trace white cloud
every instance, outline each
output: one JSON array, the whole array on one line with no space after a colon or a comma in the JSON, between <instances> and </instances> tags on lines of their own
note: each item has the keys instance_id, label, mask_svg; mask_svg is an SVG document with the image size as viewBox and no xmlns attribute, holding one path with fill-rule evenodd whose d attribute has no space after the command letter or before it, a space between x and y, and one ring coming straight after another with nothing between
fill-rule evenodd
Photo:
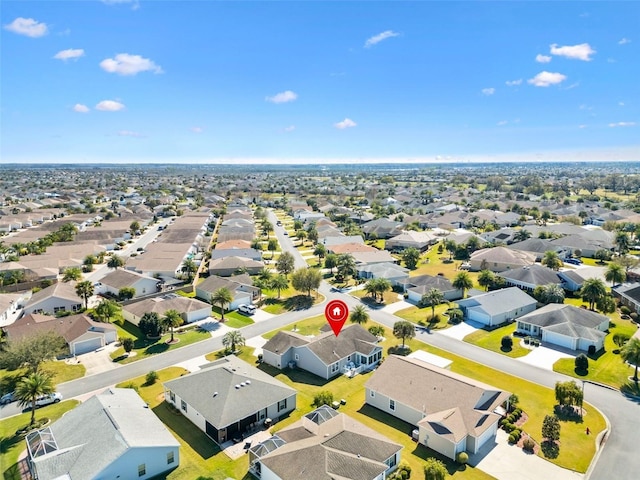
<instances>
[{"instance_id":1,"label":"white cloud","mask_svg":"<svg viewBox=\"0 0 640 480\"><path fill-rule=\"evenodd\" d=\"M620 101L619 103L618 101L618 106L624 106L625 104L624 102Z\"/></svg>"},{"instance_id":2,"label":"white cloud","mask_svg":"<svg viewBox=\"0 0 640 480\"><path fill-rule=\"evenodd\" d=\"M567 76L560 73L556 73L544 71L542 71L532 78L528 80L528 83L533 85L537 87L549 87L547 86L558 84L565 80L566 80Z\"/></svg>"},{"instance_id":3,"label":"white cloud","mask_svg":"<svg viewBox=\"0 0 640 480\"><path fill-rule=\"evenodd\" d=\"M118 131L117 134L118 136L122 136L138 138L142 138L145 137L141 134L137 132L124 130L120 130L122 131Z\"/></svg>"},{"instance_id":4,"label":"white cloud","mask_svg":"<svg viewBox=\"0 0 640 480\"><path fill-rule=\"evenodd\" d=\"M152 60L144 58L139 55L133 55L125 53L120 53L115 56L115 58L108 58L100 62L100 67L104 70L110 73L115 73L121 75L135 75L141 72L148 71L158 74L163 73L162 68L154 63Z\"/></svg>"},{"instance_id":5,"label":"white cloud","mask_svg":"<svg viewBox=\"0 0 640 480\"><path fill-rule=\"evenodd\" d=\"M625 37L618 41L619 46L620 45L624 45L632 42L631 41L631 40Z\"/></svg>"},{"instance_id":6,"label":"white cloud","mask_svg":"<svg viewBox=\"0 0 640 480\"><path fill-rule=\"evenodd\" d=\"M623 127L634 126L637 124L634 122L619 122L615 123L609 123L609 125L608 126L613 128L616 127Z\"/></svg>"},{"instance_id":7,"label":"white cloud","mask_svg":"<svg viewBox=\"0 0 640 480\"><path fill-rule=\"evenodd\" d=\"M580 44L571 46L562 46L560 47L556 44L550 45L550 52L552 55L561 56L571 59L576 59L584 61L588 61L592 60L591 56L597 52L587 43Z\"/></svg>"},{"instance_id":8,"label":"white cloud","mask_svg":"<svg viewBox=\"0 0 640 480\"><path fill-rule=\"evenodd\" d=\"M584 129L588 127L586 126L588 125L583 124L579 125L580 130L581 129Z\"/></svg>"},{"instance_id":9,"label":"white cloud","mask_svg":"<svg viewBox=\"0 0 640 480\"><path fill-rule=\"evenodd\" d=\"M485 88L481 90L482 94L486 96L490 96L494 94L495 92L495 88L491 88Z\"/></svg>"},{"instance_id":10,"label":"white cloud","mask_svg":"<svg viewBox=\"0 0 640 480\"><path fill-rule=\"evenodd\" d=\"M102 111L118 111L124 109L125 105L120 102L112 100L103 100L96 105L95 109Z\"/></svg>"},{"instance_id":11,"label":"white cloud","mask_svg":"<svg viewBox=\"0 0 640 480\"><path fill-rule=\"evenodd\" d=\"M103 3L107 5L132 4L131 5L132 10L137 10L139 7L139 1L137 0L102 0Z\"/></svg>"},{"instance_id":12,"label":"white cloud","mask_svg":"<svg viewBox=\"0 0 640 480\"><path fill-rule=\"evenodd\" d=\"M382 32L367 39L364 46L366 49L386 39L399 36L399 33L395 32L391 30L387 30Z\"/></svg>"},{"instance_id":13,"label":"white cloud","mask_svg":"<svg viewBox=\"0 0 640 480\"><path fill-rule=\"evenodd\" d=\"M507 86L516 86L521 85L523 80L521 79L516 79L518 80L507 81L505 82Z\"/></svg>"},{"instance_id":14,"label":"white cloud","mask_svg":"<svg viewBox=\"0 0 640 480\"><path fill-rule=\"evenodd\" d=\"M288 126L283 129L285 133L286 132L291 132L295 130L295 125L292 125Z\"/></svg>"},{"instance_id":15,"label":"white cloud","mask_svg":"<svg viewBox=\"0 0 640 480\"><path fill-rule=\"evenodd\" d=\"M84 49L66 49L68 50L63 50L55 54L53 58L61 60L66 61L70 59L77 59L85 55Z\"/></svg>"},{"instance_id":16,"label":"white cloud","mask_svg":"<svg viewBox=\"0 0 640 480\"><path fill-rule=\"evenodd\" d=\"M508 124L508 121L505 120L497 122L497 126L503 126Z\"/></svg>"},{"instance_id":17,"label":"white cloud","mask_svg":"<svg viewBox=\"0 0 640 480\"><path fill-rule=\"evenodd\" d=\"M264 99L269 102L278 104L281 103L285 103L294 101L299 97L296 93L290 90L286 90L288 91L280 92L273 96L268 96Z\"/></svg>"},{"instance_id":18,"label":"white cloud","mask_svg":"<svg viewBox=\"0 0 640 480\"><path fill-rule=\"evenodd\" d=\"M547 63L551 62L552 58L551 56L541 55L543 54L538 54L535 58L536 62L541 63Z\"/></svg>"},{"instance_id":19,"label":"white cloud","mask_svg":"<svg viewBox=\"0 0 640 480\"><path fill-rule=\"evenodd\" d=\"M73 108L74 111L80 113L87 113L91 110L86 105L82 104L75 104Z\"/></svg>"},{"instance_id":20,"label":"white cloud","mask_svg":"<svg viewBox=\"0 0 640 480\"><path fill-rule=\"evenodd\" d=\"M205 130L201 127L192 127L190 130L194 133L200 134Z\"/></svg>"},{"instance_id":21,"label":"white cloud","mask_svg":"<svg viewBox=\"0 0 640 480\"><path fill-rule=\"evenodd\" d=\"M346 118L342 121L338 122L334 124L335 127L339 129L344 129L351 128L357 126L356 122L348 118Z\"/></svg>"},{"instance_id":22,"label":"white cloud","mask_svg":"<svg viewBox=\"0 0 640 480\"><path fill-rule=\"evenodd\" d=\"M4 25L5 29L14 33L34 38L41 37L48 33L48 28L46 24L42 22L39 22L31 18L19 17L9 24Z\"/></svg>"}]
</instances>

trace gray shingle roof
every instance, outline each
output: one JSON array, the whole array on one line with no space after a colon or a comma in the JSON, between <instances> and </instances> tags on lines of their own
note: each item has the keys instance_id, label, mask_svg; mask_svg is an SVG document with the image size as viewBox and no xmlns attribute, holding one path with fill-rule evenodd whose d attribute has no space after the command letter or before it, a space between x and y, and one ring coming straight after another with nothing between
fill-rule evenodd
<instances>
[{"instance_id":1,"label":"gray shingle roof","mask_svg":"<svg viewBox=\"0 0 640 480\"><path fill-rule=\"evenodd\" d=\"M296 391L278 380L232 355L230 355L209 365L198 371L170 381L164 384L165 388L172 391L182 399L208 421L217 428L223 428L256 412L278 402L294 395ZM245 382L245 386L235 387Z\"/></svg>"},{"instance_id":2,"label":"gray shingle roof","mask_svg":"<svg viewBox=\"0 0 640 480\"><path fill-rule=\"evenodd\" d=\"M490 315L495 315L505 311L524 307L536 303L536 300L531 297L517 287L509 287L511 288L502 289L465 299L457 301L458 305L469 308L478 308Z\"/></svg>"},{"instance_id":3,"label":"gray shingle roof","mask_svg":"<svg viewBox=\"0 0 640 480\"><path fill-rule=\"evenodd\" d=\"M520 322L536 325L547 330L575 338L600 339L607 335L596 328L607 320L608 323L608 317L592 311L571 305L557 304L549 304L533 312L531 312L519 318Z\"/></svg>"},{"instance_id":4,"label":"gray shingle roof","mask_svg":"<svg viewBox=\"0 0 640 480\"><path fill-rule=\"evenodd\" d=\"M537 265L526 266L521 268L499 273L497 275L502 277L508 280L512 280L529 284L537 285L558 284L562 282L555 271L547 267L535 264Z\"/></svg>"}]
</instances>

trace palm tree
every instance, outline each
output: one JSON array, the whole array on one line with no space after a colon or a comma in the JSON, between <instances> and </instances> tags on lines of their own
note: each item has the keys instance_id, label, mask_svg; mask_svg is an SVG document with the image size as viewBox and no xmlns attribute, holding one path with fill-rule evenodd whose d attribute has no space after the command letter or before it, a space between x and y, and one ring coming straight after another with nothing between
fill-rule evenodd
<instances>
[{"instance_id":1,"label":"palm tree","mask_svg":"<svg viewBox=\"0 0 640 480\"><path fill-rule=\"evenodd\" d=\"M444 293L436 288L432 288L424 294L421 298L421 303L427 306L430 306L432 310L432 320L435 319L435 307L445 301Z\"/></svg>"},{"instance_id":2,"label":"palm tree","mask_svg":"<svg viewBox=\"0 0 640 480\"><path fill-rule=\"evenodd\" d=\"M453 287L462 291L462 296L464 299L467 291L473 287L473 282L471 278L467 272L463 271L457 274L454 278L452 282Z\"/></svg>"},{"instance_id":3,"label":"palm tree","mask_svg":"<svg viewBox=\"0 0 640 480\"><path fill-rule=\"evenodd\" d=\"M278 299L280 298L281 294L281 290L283 290L287 289L289 285L289 281L285 275L277 275L272 279L270 284L270 288L275 289L277 290L278 294Z\"/></svg>"},{"instance_id":4,"label":"palm tree","mask_svg":"<svg viewBox=\"0 0 640 480\"><path fill-rule=\"evenodd\" d=\"M413 338L415 335L415 326L410 321L402 320L394 323L393 328L393 335L397 338L402 339L402 349L406 348L405 347L405 340L408 338Z\"/></svg>"},{"instance_id":5,"label":"palm tree","mask_svg":"<svg viewBox=\"0 0 640 480\"><path fill-rule=\"evenodd\" d=\"M123 258L119 256L114 254L109 259L107 263L108 268L111 268L116 270L120 267L123 267L125 262Z\"/></svg>"},{"instance_id":6,"label":"palm tree","mask_svg":"<svg viewBox=\"0 0 640 480\"><path fill-rule=\"evenodd\" d=\"M589 309L594 311L594 306L597 301L606 294L606 287L602 280L595 278L590 278L585 280L582 287L580 291L580 295L583 301L589 302Z\"/></svg>"},{"instance_id":7,"label":"palm tree","mask_svg":"<svg viewBox=\"0 0 640 480\"><path fill-rule=\"evenodd\" d=\"M272 252L271 259L273 259L275 254L275 252L278 248L278 243L277 239L273 238L275 239L271 239L268 241L267 250L271 252Z\"/></svg>"},{"instance_id":8,"label":"palm tree","mask_svg":"<svg viewBox=\"0 0 640 480\"><path fill-rule=\"evenodd\" d=\"M55 390L50 375L40 372L36 372L28 375L18 382L16 386L16 396L18 399L20 406L25 407L31 406L31 416L30 425L35 424L35 411L36 407L35 402L38 397L52 393Z\"/></svg>"},{"instance_id":9,"label":"palm tree","mask_svg":"<svg viewBox=\"0 0 640 480\"><path fill-rule=\"evenodd\" d=\"M88 307L88 300L94 293L94 287L92 281L83 281L76 284L75 291L78 296L83 299L85 308L86 310Z\"/></svg>"},{"instance_id":10,"label":"palm tree","mask_svg":"<svg viewBox=\"0 0 640 480\"><path fill-rule=\"evenodd\" d=\"M488 291L489 286L493 284L495 277L494 273L489 270L483 270L479 272L477 280L479 285L485 287L486 291Z\"/></svg>"},{"instance_id":11,"label":"palm tree","mask_svg":"<svg viewBox=\"0 0 640 480\"><path fill-rule=\"evenodd\" d=\"M549 284L542 286L542 294L545 304L554 303L560 304L564 302L565 296L564 289L558 284Z\"/></svg>"},{"instance_id":12,"label":"palm tree","mask_svg":"<svg viewBox=\"0 0 640 480\"><path fill-rule=\"evenodd\" d=\"M229 304L233 301L233 297L230 291L226 287L222 287L211 294L211 303L220 307L221 311L221 321L225 322L224 321L224 314L225 306Z\"/></svg>"},{"instance_id":13,"label":"palm tree","mask_svg":"<svg viewBox=\"0 0 640 480\"><path fill-rule=\"evenodd\" d=\"M614 241L617 246L618 253L621 255L628 253L630 246L630 237L625 231L621 231L616 234Z\"/></svg>"},{"instance_id":14,"label":"palm tree","mask_svg":"<svg viewBox=\"0 0 640 480\"><path fill-rule=\"evenodd\" d=\"M63 272L63 276L62 281L64 282L77 281L82 279L82 272L80 268L76 267L69 267L71 268L66 268Z\"/></svg>"},{"instance_id":15,"label":"palm tree","mask_svg":"<svg viewBox=\"0 0 640 480\"><path fill-rule=\"evenodd\" d=\"M640 340L636 338L631 338L624 346L621 350L620 353L622 360L631 364L635 366L635 371L633 379L636 384L638 383L638 367L640 364Z\"/></svg>"},{"instance_id":16,"label":"palm tree","mask_svg":"<svg viewBox=\"0 0 640 480\"><path fill-rule=\"evenodd\" d=\"M373 278L375 279L371 279L365 284L364 289L373 299L374 301L377 299L378 287L377 283L377 279Z\"/></svg>"},{"instance_id":17,"label":"palm tree","mask_svg":"<svg viewBox=\"0 0 640 480\"><path fill-rule=\"evenodd\" d=\"M182 322L182 318L177 310L171 309L165 312L165 316L162 318L161 323L164 328L169 328L171 335L170 343L174 343L174 328L180 326Z\"/></svg>"},{"instance_id":18,"label":"palm tree","mask_svg":"<svg viewBox=\"0 0 640 480\"><path fill-rule=\"evenodd\" d=\"M313 254L317 256L318 257L318 261L319 265L321 263L321 259L325 257L326 253L326 247L322 244L317 244L315 247Z\"/></svg>"},{"instance_id":19,"label":"palm tree","mask_svg":"<svg viewBox=\"0 0 640 480\"><path fill-rule=\"evenodd\" d=\"M520 229L515 233L513 238L514 242L518 242L523 241L528 239L532 236L531 232L525 229Z\"/></svg>"},{"instance_id":20,"label":"palm tree","mask_svg":"<svg viewBox=\"0 0 640 480\"><path fill-rule=\"evenodd\" d=\"M197 272L198 268L197 264L195 262L192 258L185 258L182 263L181 272L187 274L188 283L192 282L196 272Z\"/></svg>"},{"instance_id":21,"label":"palm tree","mask_svg":"<svg viewBox=\"0 0 640 480\"><path fill-rule=\"evenodd\" d=\"M543 257L541 261L541 264L546 266L551 269L555 271L559 270L562 267L563 263L560 259L557 252L553 251L554 250L550 250L545 252Z\"/></svg>"},{"instance_id":22,"label":"palm tree","mask_svg":"<svg viewBox=\"0 0 640 480\"><path fill-rule=\"evenodd\" d=\"M627 276L625 269L620 263L615 262L611 262L607 267L605 274L605 280L612 282L612 289L615 284L624 282Z\"/></svg>"},{"instance_id":23,"label":"palm tree","mask_svg":"<svg viewBox=\"0 0 640 480\"><path fill-rule=\"evenodd\" d=\"M104 300L94 309L95 315L101 321L106 323L110 322L111 318L121 311L121 307L115 302L111 300Z\"/></svg>"},{"instance_id":24,"label":"palm tree","mask_svg":"<svg viewBox=\"0 0 640 480\"><path fill-rule=\"evenodd\" d=\"M369 316L364 306L362 305L357 305L351 313L349 318L351 322L359 324L363 324L367 322L369 318Z\"/></svg>"},{"instance_id":25,"label":"palm tree","mask_svg":"<svg viewBox=\"0 0 640 480\"><path fill-rule=\"evenodd\" d=\"M345 284L349 277L356 275L356 266L354 257L350 254L339 254L337 258L337 274L335 274L341 278Z\"/></svg>"},{"instance_id":26,"label":"palm tree","mask_svg":"<svg viewBox=\"0 0 640 480\"><path fill-rule=\"evenodd\" d=\"M223 346L232 353L234 353L237 345L241 346L245 346L245 339L242 335L238 330L231 330L224 335L222 339Z\"/></svg>"}]
</instances>

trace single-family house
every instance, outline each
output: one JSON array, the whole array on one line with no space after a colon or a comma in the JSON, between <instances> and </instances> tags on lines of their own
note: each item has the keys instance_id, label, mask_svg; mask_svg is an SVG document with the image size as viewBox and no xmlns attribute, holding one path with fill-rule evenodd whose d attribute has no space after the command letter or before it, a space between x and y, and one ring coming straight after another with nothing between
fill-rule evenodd
<instances>
[{"instance_id":1,"label":"single-family house","mask_svg":"<svg viewBox=\"0 0 640 480\"><path fill-rule=\"evenodd\" d=\"M561 270L557 272L558 277L560 278L562 283L562 287L566 290L572 292L576 292L580 290L585 280L583 276L579 274L577 270Z\"/></svg>"},{"instance_id":2,"label":"single-family house","mask_svg":"<svg viewBox=\"0 0 640 480\"><path fill-rule=\"evenodd\" d=\"M289 414L296 406L296 390L233 355L229 355L208 365L203 366L200 370L164 383L165 401L172 405L197 427L219 445L234 439L241 439L244 433L262 425L269 419L273 422Z\"/></svg>"},{"instance_id":3,"label":"single-family house","mask_svg":"<svg viewBox=\"0 0 640 480\"><path fill-rule=\"evenodd\" d=\"M6 326L12 323L21 315L23 306L30 296L30 293L18 293L14 294L10 293L0 293L0 327Z\"/></svg>"},{"instance_id":4,"label":"single-family house","mask_svg":"<svg viewBox=\"0 0 640 480\"><path fill-rule=\"evenodd\" d=\"M382 349L377 343L379 339L356 323L343 328L339 335L335 336L331 330L314 337L307 337L291 331L280 331L263 346L263 361L277 368L296 367L326 379L342 374L352 376L362 371L374 368L379 363L382 356Z\"/></svg>"},{"instance_id":5,"label":"single-family house","mask_svg":"<svg viewBox=\"0 0 640 480\"><path fill-rule=\"evenodd\" d=\"M523 291L516 287L511 287L503 289L497 290L457 301L459 308L463 311L465 319L478 322L490 327L500 325L506 322L511 321L535 310L537 304L536 300Z\"/></svg>"},{"instance_id":6,"label":"single-family house","mask_svg":"<svg viewBox=\"0 0 640 480\"><path fill-rule=\"evenodd\" d=\"M522 251L535 255L536 261L541 261L547 251L553 251L557 253L561 259L565 259L573 254L573 251L569 248L565 248L551 242L552 240L536 238L530 238L507 246L509 249Z\"/></svg>"},{"instance_id":7,"label":"single-family house","mask_svg":"<svg viewBox=\"0 0 640 480\"><path fill-rule=\"evenodd\" d=\"M452 286L451 281L443 276L419 275L421 276L409 277L404 283L404 290L408 295L407 299L412 302L417 304L420 303L422 296L429 291L434 288L441 291L443 293L445 300L450 301L462 298L462 291Z\"/></svg>"},{"instance_id":8,"label":"single-family house","mask_svg":"<svg viewBox=\"0 0 640 480\"><path fill-rule=\"evenodd\" d=\"M396 469L400 461L402 446L390 440L381 434L346 415L338 412L329 406L324 405L303 416L300 420L280 430L273 436L249 449L250 472L260 480L336 479L383 480Z\"/></svg>"},{"instance_id":9,"label":"single-family house","mask_svg":"<svg viewBox=\"0 0 640 480\"><path fill-rule=\"evenodd\" d=\"M214 260L220 259L228 257L238 257L250 259L256 261L262 261L262 252L256 249L252 248L233 248L221 249L215 248L211 253L211 259ZM224 242L229 243L230 241Z\"/></svg>"},{"instance_id":10,"label":"single-family house","mask_svg":"<svg viewBox=\"0 0 640 480\"><path fill-rule=\"evenodd\" d=\"M127 287L135 289L134 298L149 294L158 292L160 285L159 280L155 278L138 273L134 271L122 269L116 269L108 274L99 281L104 287L104 291L116 296L119 294L120 289Z\"/></svg>"},{"instance_id":11,"label":"single-family house","mask_svg":"<svg viewBox=\"0 0 640 480\"><path fill-rule=\"evenodd\" d=\"M232 256L212 260L209 262L209 274L227 277L231 276L241 271L250 274L258 274L264 267L264 262L253 260L249 258Z\"/></svg>"},{"instance_id":12,"label":"single-family house","mask_svg":"<svg viewBox=\"0 0 640 480\"><path fill-rule=\"evenodd\" d=\"M623 305L627 306L632 311L640 314L640 284L623 284L612 289L613 296Z\"/></svg>"},{"instance_id":13,"label":"single-family house","mask_svg":"<svg viewBox=\"0 0 640 480\"><path fill-rule=\"evenodd\" d=\"M417 428L418 442L451 459L456 459L459 452L476 453L488 442L494 442L499 422L504 412L502 405L509 400L510 393L416 359L390 355L374 373L365 385L365 403L404 421Z\"/></svg>"},{"instance_id":14,"label":"single-family house","mask_svg":"<svg viewBox=\"0 0 640 480\"><path fill-rule=\"evenodd\" d=\"M541 338L543 342L574 350L589 351L590 346L595 351L601 350L604 346L605 333L609 327L609 318L596 312L570 305L560 304L549 304L518 319L516 332L523 334Z\"/></svg>"},{"instance_id":15,"label":"single-family house","mask_svg":"<svg viewBox=\"0 0 640 480\"><path fill-rule=\"evenodd\" d=\"M191 323L195 321L203 320L211 316L211 305L200 300L193 298L183 297L173 293L169 293L164 295L151 298L142 299L123 305L122 313L124 318L137 326L144 313L156 313L161 317L165 315L168 310L177 310L180 314L185 323Z\"/></svg>"},{"instance_id":16,"label":"single-family house","mask_svg":"<svg viewBox=\"0 0 640 480\"><path fill-rule=\"evenodd\" d=\"M215 275L211 275L195 287L196 297L205 301L210 301L212 294L221 288L227 288L232 295L233 299L231 303L224 308L230 310L236 310L240 304L251 304L260 297L260 288L254 287L251 278L247 275L240 275L229 277L220 277Z\"/></svg>"},{"instance_id":17,"label":"single-family house","mask_svg":"<svg viewBox=\"0 0 640 480\"><path fill-rule=\"evenodd\" d=\"M380 218L363 224L361 228L367 237L368 238L381 238L385 239L393 237L401 233L402 231L402 223L393 221L386 218Z\"/></svg>"},{"instance_id":18,"label":"single-family house","mask_svg":"<svg viewBox=\"0 0 640 480\"><path fill-rule=\"evenodd\" d=\"M60 318L35 313L24 316L3 328L9 340L17 341L40 332L52 331L64 338L68 346L71 355L78 355L96 350L117 340L117 330L113 324L96 322L84 314L72 315Z\"/></svg>"},{"instance_id":19,"label":"single-family house","mask_svg":"<svg viewBox=\"0 0 640 480\"><path fill-rule=\"evenodd\" d=\"M394 263L384 262L383 263L361 264L356 265L358 277L364 279L370 279L383 278L389 280L392 286L397 286L403 284L409 277L409 270L406 268Z\"/></svg>"},{"instance_id":20,"label":"single-family house","mask_svg":"<svg viewBox=\"0 0 640 480\"><path fill-rule=\"evenodd\" d=\"M498 245L498 247L488 248L478 250L472 253L469 260L470 270L477 271L486 269L495 272L501 272L506 270L515 269L534 264L536 260L536 256L530 253L518 250L506 248Z\"/></svg>"},{"instance_id":21,"label":"single-family house","mask_svg":"<svg viewBox=\"0 0 640 480\"><path fill-rule=\"evenodd\" d=\"M552 284L562 285L562 281L558 275L557 272L545 266L536 264L520 268L506 271L496 274L505 279L506 285L517 287L529 292L533 292L536 287Z\"/></svg>"},{"instance_id":22,"label":"single-family house","mask_svg":"<svg viewBox=\"0 0 640 480\"><path fill-rule=\"evenodd\" d=\"M415 231L403 231L402 233L386 240L385 249L392 251L402 251L408 248L415 248L421 251L426 250L429 246L433 245L439 241L440 237L436 236L434 232L429 232L425 231L421 232Z\"/></svg>"},{"instance_id":23,"label":"single-family house","mask_svg":"<svg viewBox=\"0 0 640 480\"><path fill-rule=\"evenodd\" d=\"M135 390L127 388L110 388L82 403L45 428L27 433L26 440L28 460L32 476L40 480L55 480L68 479L81 480L104 479L149 479L177 468L180 462L179 451L180 444L142 399Z\"/></svg>"},{"instance_id":24,"label":"single-family house","mask_svg":"<svg viewBox=\"0 0 640 480\"><path fill-rule=\"evenodd\" d=\"M82 299L76 294L75 289L76 282L58 282L37 292L25 303L24 314L35 313L43 313L76 312L82 309Z\"/></svg>"}]
</instances>

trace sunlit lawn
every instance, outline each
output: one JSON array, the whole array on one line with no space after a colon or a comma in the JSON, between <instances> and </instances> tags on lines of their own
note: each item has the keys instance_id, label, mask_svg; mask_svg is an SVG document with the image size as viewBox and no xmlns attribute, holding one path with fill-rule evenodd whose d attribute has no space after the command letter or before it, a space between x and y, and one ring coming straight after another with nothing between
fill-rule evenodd
<instances>
[{"instance_id":1,"label":"sunlit lawn","mask_svg":"<svg viewBox=\"0 0 640 480\"><path fill-rule=\"evenodd\" d=\"M266 298L264 299L262 309L267 312L275 315L285 313L289 311L296 310L307 309L314 305L324 301L324 296L314 291L309 298L306 292L300 292L289 286L287 289L281 290L279 299L277 290L266 289L263 292Z\"/></svg>"},{"instance_id":2,"label":"sunlit lawn","mask_svg":"<svg viewBox=\"0 0 640 480\"><path fill-rule=\"evenodd\" d=\"M278 424L277 428L288 424L311 409L310 404L315 393L325 389L330 390L336 398L346 398L347 405L339 408L393 439L406 445L403 456L417 471L421 471L419 450L415 452L416 446L409 438L411 427L405 426L403 432L372 419L371 409L363 408L364 398L363 385L370 374L359 375L352 379L341 377L335 379L328 383L312 375L292 372L287 370L280 372L276 370L276 378L292 385L299 390L298 411L289 419ZM519 406L528 414L529 418L523 429L536 440L540 442L542 422L545 415L553 413L556 402L554 392L550 389L541 386L487 367L450 353L427 345L416 339L411 339L406 342L413 352L418 348L454 361L450 370L516 394L520 400ZM585 472L595 452L594 437L584 434L587 424L594 434L606 428L604 418L589 404L584 404L587 411L584 422L561 420L562 429L560 450L557 458L548 460L558 465L581 472ZM303 335L317 334L321 326L327 322L321 315L297 323L296 327ZM395 338L389 328L385 328L385 339L382 344L386 356L390 347L397 346L402 342ZM468 478L462 475L475 474L473 468L464 472L458 472L459 478ZM271 338L275 332L269 332L264 338ZM367 328L375 323L369 322L362 327ZM290 325L281 330L291 330L294 325ZM310 378L314 378L316 382L311 382Z\"/></svg>"},{"instance_id":3,"label":"sunlit lawn","mask_svg":"<svg viewBox=\"0 0 640 480\"><path fill-rule=\"evenodd\" d=\"M231 328L241 328L254 323L250 316L243 315L237 312L230 312L227 314L225 314L225 320L224 325L225 325Z\"/></svg>"},{"instance_id":4,"label":"sunlit lawn","mask_svg":"<svg viewBox=\"0 0 640 480\"><path fill-rule=\"evenodd\" d=\"M68 364L63 360L58 361L52 361L44 362L41 366L42 370L52 375L53 384L55 385L83 377L87 371L83 364ZM27 369L21 368L22 369L10 370L0 369L0 393L6 393L15 390L15 384L27 373Z\"/></svg>"},{"instance_id":5,"label":"sunlit lawn","mask_svg":"<svg viewBox=\"0 0 640 480\"><path fill-rule=\"evenodd\" d=\"M448 263L449 253L444 249L442 253L438 253L438 245L435 245L426 252L421 255L419 264L415 270L410 271L410 276L428 275L435 276L442 273L447 279L451 280L461 271L457 268L464 262L460 260L454 260ZM477 282L478 272L467 272L474 282L474 286L478 287Z\"/></svg>"},{"instance_id":6,"label":"sunlit lawn","mask_svg":"<svg viewBox=\"0 0 640 480\"><path fill-rule=\"evenodd\" d=\"M383 300L381 303L378 296L375 302L371 296L367 294L367 292L363 289L359 290L355 290L350 292L351 295L357 298L363 299L368 305L375 307L382 307L403 300L402 295L400 295L396 292L389 290L384 292L383 296Z\"/></svg>"},{"instance_id":7,"label":"sunlit lawn","mask_svg":"<svg viewBox=\"0 0 640 480\"><path fill-rule=\"evenodd\" d=\"M428 325L433 330L438 330L448 328L452 325L448 321L448 316L443 315L452 305L444 303L435 307L435 314L439 317L439 321L436 323L429 323L429 321L432 317L432 311L431 307L422 307L414 306L403 309L396 312L395 315L403 319L417 324L421 322Z\"/></svg>"},{"instance_id":8,"label":"sunlit lawn","mask_svg":"<svg viewBox=\"0 0 640 480\"><path fill-rule=\"evenodd\" d=\"M502 338L506 335L511 335L515 332L517 325L515 322L510 324L496 329L492 331L488 331L483 329L479 329L472 333L464 337L464 341L483 348L514 358L525 356L532 351L525 348L520 345L521 337L513 337L513 344L512 349L504 350L501 345Z\"/></svg>"},{"instance_id":9,"label":"sunlit lawn","mask_svg":"<svg viewBox=\"0 0 640 480\"><path fill-rule=\"evenodd\" d=\"M24 435L16 435L16 431L27 426L31 419L31 412L30 411L1 420L0 421L0 446L1 470L5 480L19 479L17 468L17 464L20 453L26 449ZM46 418L55 421L78 404L77 400L68 400L41 408L36 411L36 421Z\"/></svg>"}]
</instances>

